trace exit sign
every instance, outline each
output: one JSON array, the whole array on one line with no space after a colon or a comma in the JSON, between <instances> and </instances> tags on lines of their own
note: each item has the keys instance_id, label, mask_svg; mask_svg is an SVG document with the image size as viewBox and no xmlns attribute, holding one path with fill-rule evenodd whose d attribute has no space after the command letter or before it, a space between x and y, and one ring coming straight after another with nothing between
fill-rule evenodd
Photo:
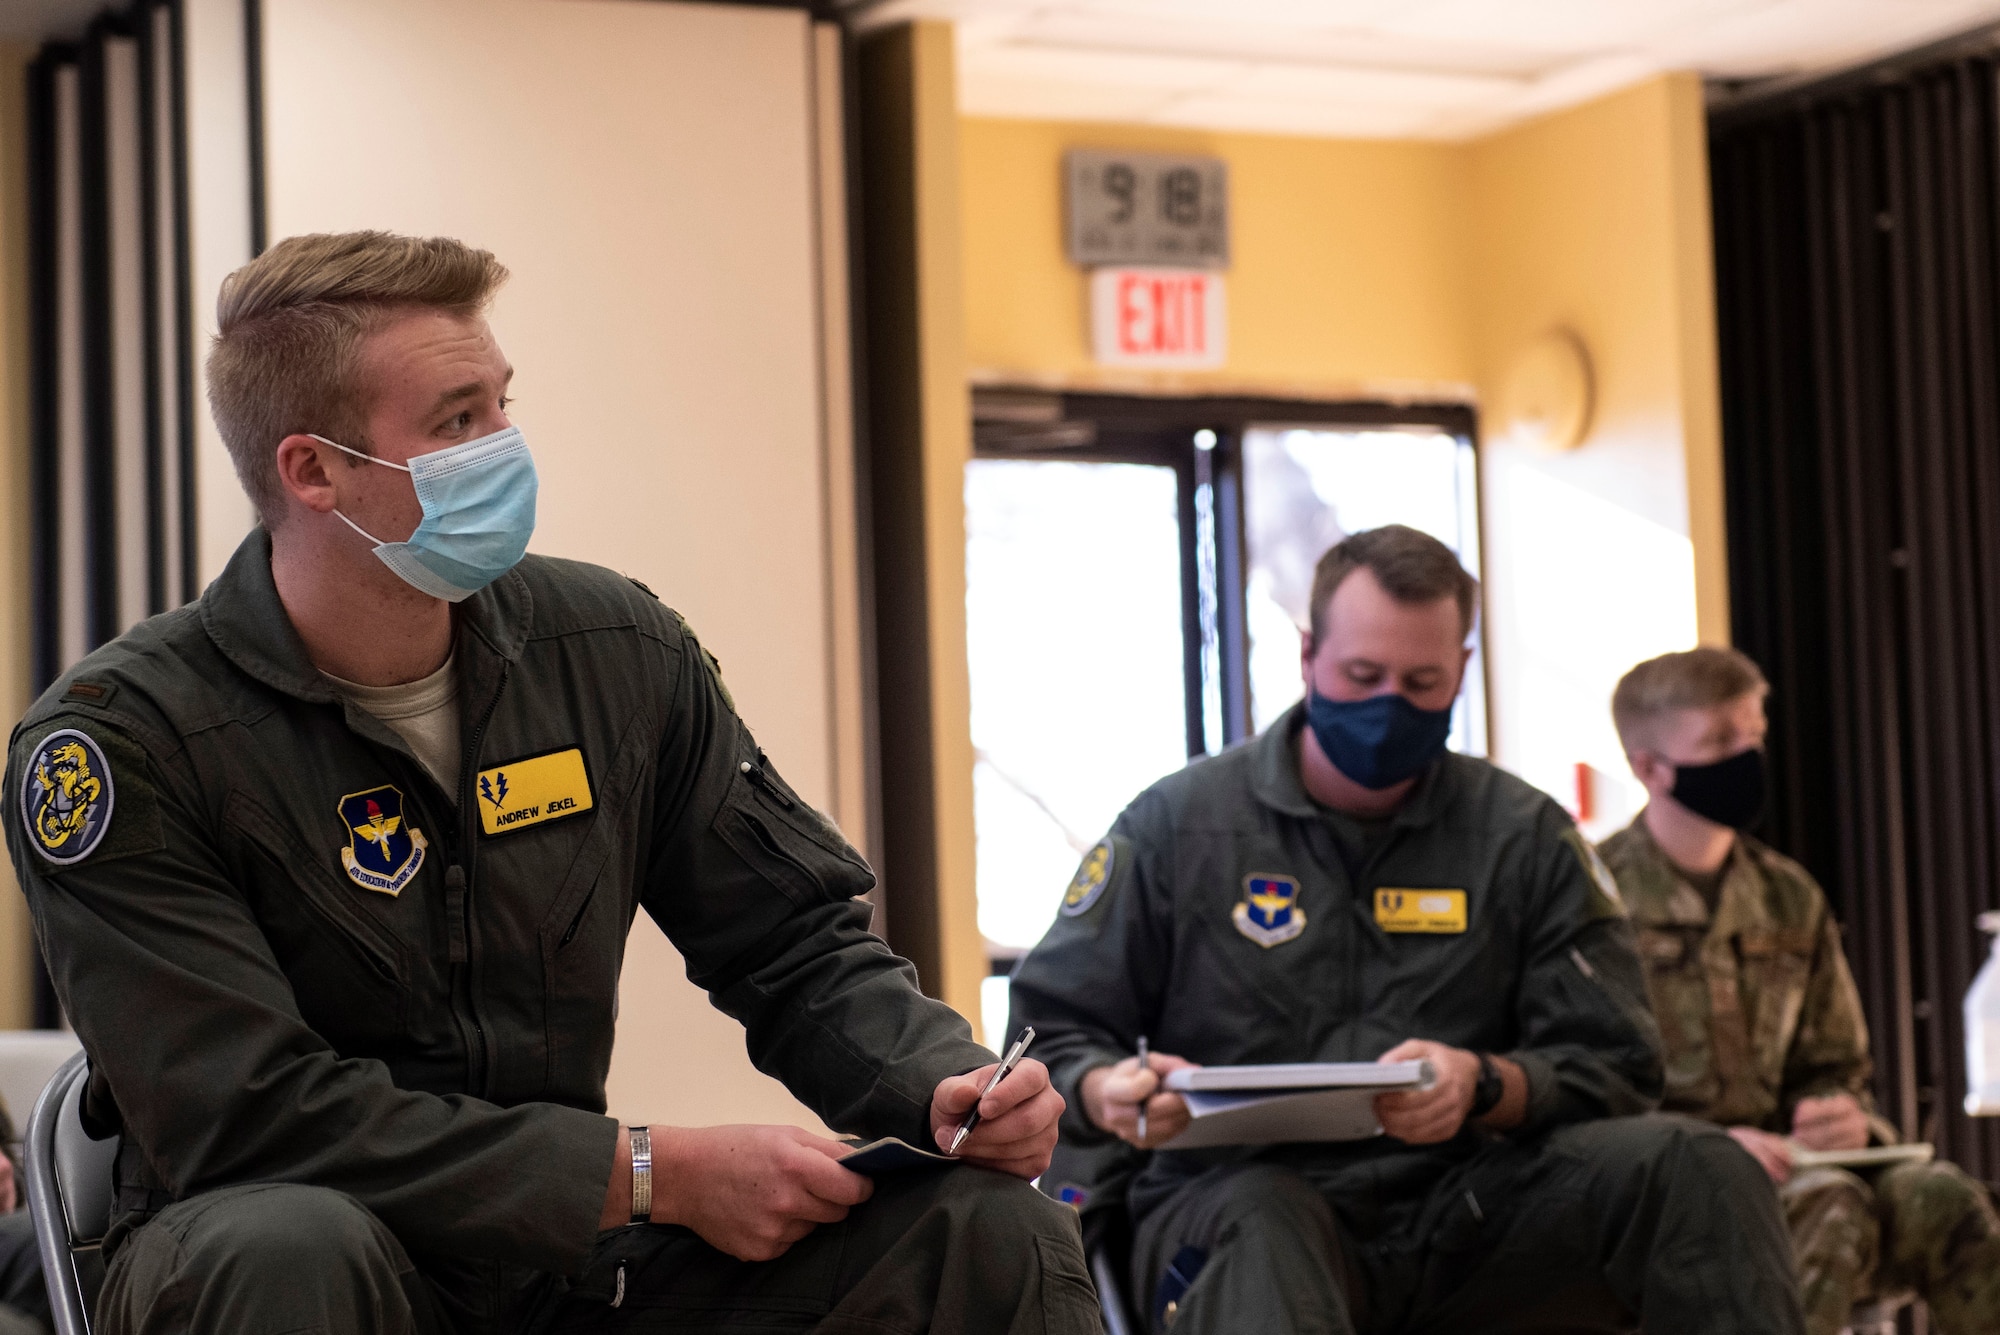
<instances>
[{"instance_id":1,"label":"exit sign","mask_svg":"<svg viewBox=\"0 0 2000 1335\"><path fill-rule=\"evenodd\" d=\"M1091 316L1095 359L1102 364L1192 370L1222 365L1226 342L1226 312L1223 275L1210 270L1192 269L1105 267L1091 273Z\"/></svg>"}]
</instances>

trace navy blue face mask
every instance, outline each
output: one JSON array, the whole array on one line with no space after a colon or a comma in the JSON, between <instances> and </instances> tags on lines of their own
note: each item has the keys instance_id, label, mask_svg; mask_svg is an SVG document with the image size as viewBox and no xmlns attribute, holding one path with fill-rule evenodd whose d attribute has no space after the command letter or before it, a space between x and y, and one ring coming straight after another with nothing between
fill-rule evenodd
<instances>
[{"instance_id":1,"label":"navy blue face mask","mask_svg":"<svg viewBox=\"0 0 2000 1335\"><path fill-rule=\"evenodd\" d=\"M1445 751L1451 727L1451 708L1433 711L1421 709L1399 694L1382 694L1355 701L1336 701L1308 691L1308 722L1322 750L1343 775L1371 791L1389 788L1420 773Z\"/></svg>"}]
</instances>

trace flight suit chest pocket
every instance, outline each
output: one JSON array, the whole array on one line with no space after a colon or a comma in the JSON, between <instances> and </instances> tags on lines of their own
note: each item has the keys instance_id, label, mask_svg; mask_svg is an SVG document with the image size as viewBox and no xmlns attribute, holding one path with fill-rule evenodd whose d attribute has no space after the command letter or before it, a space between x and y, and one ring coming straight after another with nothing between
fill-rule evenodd
<instances>
[{"instance_id":1,"label":"flight suit chest pocket","mask_svg":"<svg viewBox=\"0 0 2000 1335\"><path fill-rule=\"evenodd\" d=\"M365 1050L375 1044L404 1037L407 1019L408 946L393 930L372 918L354 898L368 892L343 883L321 861L328 855L305 848L295 832L241 791L232 793L224 805L223 820L251 865L252 907L293 990L303 1018L341 1050ZM392 901L401 909L415 909L416 905Z\"/></svg>"}]
</instances>

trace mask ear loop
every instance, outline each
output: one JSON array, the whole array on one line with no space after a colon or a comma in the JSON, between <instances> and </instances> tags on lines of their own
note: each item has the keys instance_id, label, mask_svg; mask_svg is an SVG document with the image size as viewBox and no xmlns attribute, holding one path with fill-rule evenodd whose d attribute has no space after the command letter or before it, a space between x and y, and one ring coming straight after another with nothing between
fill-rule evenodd
<instances>
[{"instance_id":1,"label":"mask ear loop","mask_svg":"<svg viewBox=\"0 0 2000 1335\"><path fill-rule=\"evenodd\" d=\"M352 449L314 433L306 433L310 438L366 461L399 470L407 473L412 471L408 466L395 464ZM332 512L357 533L378 547L389 545L370 534L337 508Z\"/></svg>"},{"instance_id":2,"label":"mask ear loop","mask_svg":"<svg viewBox=\"0 0 2000 1335\"><path fill-rule=\"evenodd\" d=\"M370 534L342 512L336 508L332 512L352 529L377 547L390 545Z\"/></svg>"},{"instance_id":3,"label":"mask ear loop","mask_svg":"<svg viewBox=\"0 0 2000 1335\"><path fill-rule=\"evenodd\" d=\"M410 473L412 469L408 465L396 464L350 448L313 433L306 433L310 438L369 462Z\"/></svg>"}]
</instances>

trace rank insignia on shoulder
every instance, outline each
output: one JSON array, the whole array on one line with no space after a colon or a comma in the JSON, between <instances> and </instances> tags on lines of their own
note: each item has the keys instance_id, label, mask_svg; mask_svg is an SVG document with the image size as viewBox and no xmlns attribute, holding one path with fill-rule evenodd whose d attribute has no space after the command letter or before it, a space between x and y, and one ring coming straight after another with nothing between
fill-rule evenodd
<instances>
[{"instance_id":1,"label":"rank insignia on shoulder","mask_svg":"<svg viewBox=\"0 0 2000 1335\"><path fill-rule=\"evenodd\" d=\"M349 878L364 888L395 897L416 876L424 860L428 840L405 817L402 792L394 786L386 785L342 797L337 810L349 833L349 844L341 850L341 860Z\"/></svg>"},{"instance_id":2,"label":"rank insignia on shoulder","mask_svg":"<svg viewBox=\"0 0 2000 1335\"><path fill-rule=\"evenodd\" d=\"M581 749L572 747L500 765L480 772L477 783L482 830L490 836L589 811L595 803Z\"/></svg>"},{"instance_id":3,"label":"rank insignia on shoulder","mask_svg":"<svg viewBox=\"0 0 2000 1335\"><path fill-rule=\"evenodd\" d=\"M1240 933L1266 949L1293 940L1303 932L1307 921L1305 911L1298 905L1299 883L1294 877L1253 873L1244 879L1245 895L1232 909L1232 920Z\"/></svg>"},{"instance_id":4,"label":"rank insignia on shoulder","mask_svg":"<svg viewBox=\"0 0 2000 1335\"><path fill-rule=\"evenodd\" d=\"M1467 930L1467 892L1463 889L1419 889L1386 887L1377 889L1374 897L1375 921L1386 933L1461 934Z\"/></svg>"},{"instance_id":5,"label":"rank insignia on shoulder","mask_svg":"<svg viewBox=\"0 0 2000 1335\"><path fill-rule=\"evenodd\" d=\"M1115 846L1108 837L1101 841L1087 852L1064 895L1060 911L1065 916L1078 916L1088 911L1102 896L1109 883L1115 864Z\"/></svg>"},{"instance_id":6,"label":"rank insignia on shoulder","mask_svg":"<svg viewBox=\"0 0 2000 1335\"><path fill-rule=\"evenodd\" d=\"M67 867L82 860L99 846L110 827L115 797L111 767L97 742L81 730L66 728L52 732L37 746L24 774L21 795L22 815L34 848L46 861Z\"/></svg>"}]
</instances>

